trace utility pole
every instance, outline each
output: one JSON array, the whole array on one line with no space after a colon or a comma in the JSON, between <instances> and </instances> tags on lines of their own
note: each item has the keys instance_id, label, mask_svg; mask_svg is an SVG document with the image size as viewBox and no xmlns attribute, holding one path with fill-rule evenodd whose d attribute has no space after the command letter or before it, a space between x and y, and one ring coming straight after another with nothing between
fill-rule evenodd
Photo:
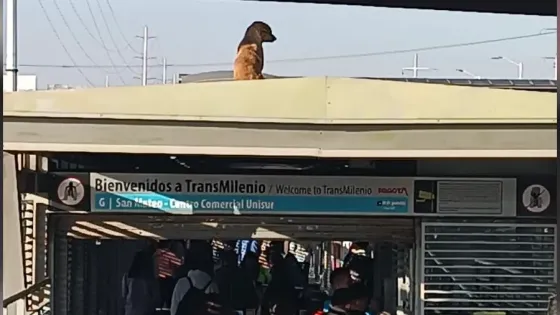
<instances>
[{"instance_id":1,"label":"utility pole","mask_svg":"<svg viewBox=\"0 0 560 315\"><path fill-rule=\"evenodd\" d=\"M557 80L557 72L558 68L557 67L557 55L553 56L555 57L544 57L544 59L549 60L553 60L554 76L554 80Z\"/></svg>"},{"instance_id":2,"label":"utility pole","mask_svg":"<svg viewBox=\"0 0 560 315\"><path fill-rule=\"evenodd\" d=\"M433 68L423 67L419 67L419 57L417 53L415 53L414 56L413 62L413 66L411 67L403 67L401 72L403 76L406 70L407 71L412 71L413 75L413 78L418 78L418 75L419 71L433 71L438 69Z\"/></svg>"},{"instance_id":3,"label":"utility pole","mask_svg":"<svg viewBox=\"0 0 560 315\"><path fill-rule=\"evenodd\" d=\"M162 63L163 66L162 71L162 84L166 84L167 82L167 62L166 58L163 58Z\"/></svg>"},{"instance_id":4,"label":"utility pole","mask_svg":"<svg viewBox=\"0 0 560 315\"><path fill-rule=\"evenodd\" d=\"M7 0L6 3L6 67L7 81L10 82L10 91L14 92L18 90L18 79L17 56L17 0Z\"/></svg>"},{"instance_id":5,"label":"utility pole","mask_svg":"<svg viewBox=\"0 0 560 315\"><path fill-rule=\"evenodd\" d=\"M144 26L143 36L137 36L137 37L142 39L143 41L143 51L142 56L136 58L141 58L142 60L142 75L141 79L142 83L142 86L146 86L149 79L148 76L148 60L153 59L153 58L148 57L148 42L151 38L152 39L156 37L150 37L148 34L148 27Z\"/></svg>"}]
</instances>

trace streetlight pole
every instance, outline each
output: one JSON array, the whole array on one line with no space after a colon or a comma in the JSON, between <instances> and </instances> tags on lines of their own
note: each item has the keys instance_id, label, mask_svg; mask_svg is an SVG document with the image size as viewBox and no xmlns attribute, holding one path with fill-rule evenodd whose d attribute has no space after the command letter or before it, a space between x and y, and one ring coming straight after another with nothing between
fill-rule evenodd
<instances>
[{"instance_id":1,"label":"streetlight pole","mask_svg":"<svg viewBox=\"0 0 560 315\"><path fill-rule=\"evenodd\" d=\"M467 75L475 79L480 80L481 78L481 76L474 75L474 74L464 69L456 69L456 71Z\"/></svg>"},{"instance_id":2,"label":"streetlight pole","mask_svg":"<svg viewBox=\"0 0 560 315\"><path fill-rule=\"evenodd\" d=\"M8 0L6 3L6 63L5 69L10 88L9 92L14 92L18 90L18 68L17 66L18 62L17 41L18 37L17 6L17 0Z\"/></svg>"},{"instance_id":3,"label":"streetlight pole","mask_svg":"<svg viewBox=\"0 0 560 315\"><path fill-rule=\"evenodd\" d=\"M542 34L543 33L550 33L557 32L557 28L543 28L545 29L541 29L540 33Z\"/></svg>"},{"instance_id":4,"label":"streetlight pole","mask_svg":"<svg viewBox=\"0 0 560 315\"><path fill-rule=\"evenodd\" d=\"M523 63L521 62L517 62L507 57L501 56L496 56L491 58L491 59L496 60L503 60L516 66L517 66L518 70L518 79L523 79Z\"/></svg>"}]
</instances>

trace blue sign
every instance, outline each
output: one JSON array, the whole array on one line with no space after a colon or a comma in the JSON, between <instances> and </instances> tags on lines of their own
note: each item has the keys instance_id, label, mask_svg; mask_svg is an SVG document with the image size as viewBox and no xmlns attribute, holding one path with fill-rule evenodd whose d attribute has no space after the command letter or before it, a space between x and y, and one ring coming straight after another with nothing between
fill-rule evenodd
<instances>
[{"instance_id":1,"label":"blue sign","mask_svg":"<svg viewBox=\"0 0 560 315\"><path fill-rule=\"evenodd\" d=\"M163 175L141 174L91 174L91 209L95 212L136 212L147 213L162 212L180 214L206 214L221 213L244 214L405 214L412 212L408 194L412 189L412 179L391 178L341 177L250 176L208 175Z\"/></svg>"}]
</instances>

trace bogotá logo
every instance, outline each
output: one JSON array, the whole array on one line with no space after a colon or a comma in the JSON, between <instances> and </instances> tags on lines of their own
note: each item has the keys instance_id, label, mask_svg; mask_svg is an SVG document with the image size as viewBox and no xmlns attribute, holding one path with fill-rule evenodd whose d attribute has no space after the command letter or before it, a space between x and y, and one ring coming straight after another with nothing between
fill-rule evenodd
<instances>
[{"instance_id":1,"label":"bogot\u00e1 logo","mask_svg":"<svg viewBox=\"0 0 560 315\"><path fill-rule=\"evenodd\" d=\"M84 187L80 180L73 178L67 178L60 183L57 190L57 194L60 201L65 205L74 206L78 204L83 200L85 192Z\"/></svg>"},{"instance_id":2,"label":"bogot\u00e1 logo","mask_svg":"<svg viewBox=\"0 0 560 315\"><path fill-rule=\"evenodd\" d=\"M524 206L529 212L536 213L540 213L544 211L549 207L551 200L550 192L545 187L541 185L536 184L528 187L524 190L522 197L522 201Z\"/></svg>"}]
</instances>

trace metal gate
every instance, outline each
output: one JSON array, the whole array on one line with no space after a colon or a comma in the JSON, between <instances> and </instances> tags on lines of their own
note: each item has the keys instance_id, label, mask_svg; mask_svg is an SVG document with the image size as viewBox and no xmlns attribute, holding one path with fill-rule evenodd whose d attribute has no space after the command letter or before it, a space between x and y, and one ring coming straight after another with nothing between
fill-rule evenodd
<instances>
[{"instance_id":1,"label":"metal gate","mask_svg":"<svg viewBox=\"0 0 560 315\"><path fill-rule=\"evenodd\" d=\"M546 315L549 296L554 292L556 263L556 226L551 224L438 222L423 222L422 227L422 245L420 267L421 280L420 305L420 314L430 315L435 314L484 314L485 311L493 314L522 315Z\"/></svg>"}]
</instances>

